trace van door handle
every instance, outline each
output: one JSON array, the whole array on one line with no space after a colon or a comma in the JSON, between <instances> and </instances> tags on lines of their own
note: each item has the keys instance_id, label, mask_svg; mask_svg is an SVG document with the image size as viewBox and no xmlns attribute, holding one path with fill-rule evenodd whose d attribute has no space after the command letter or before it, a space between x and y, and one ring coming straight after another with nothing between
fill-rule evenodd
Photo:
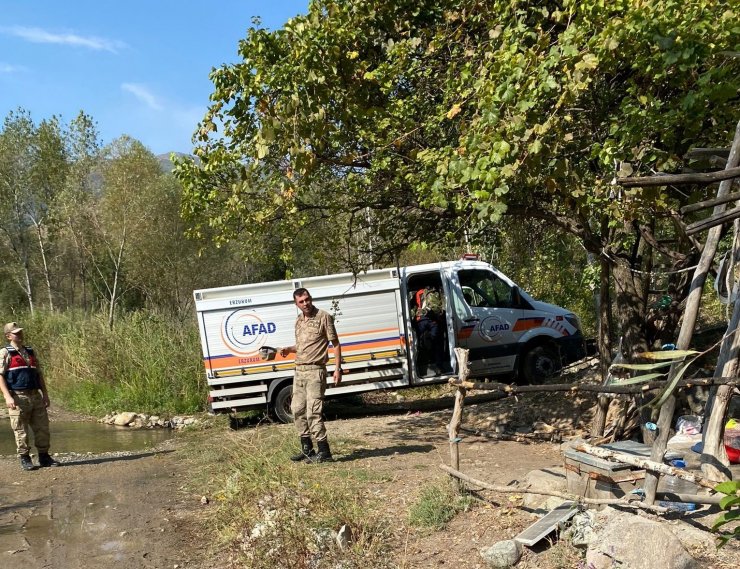
<instances>
[{"instance_id":1,"label":"van door handle","mask_svg":"<svg viewBox=\"0 0 740 569\"><path fill-rule=\"evenodd\" d=\"M480 320L480 319L476 317L474 317L465 319L464 320L465 323L479 322Z\"/></svg>"}]
</instances>

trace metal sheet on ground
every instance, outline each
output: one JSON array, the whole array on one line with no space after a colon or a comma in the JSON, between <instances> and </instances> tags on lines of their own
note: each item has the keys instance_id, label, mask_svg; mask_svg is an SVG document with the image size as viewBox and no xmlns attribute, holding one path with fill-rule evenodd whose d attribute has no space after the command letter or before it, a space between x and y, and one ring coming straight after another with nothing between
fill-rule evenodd
<instances>
[{"instance_id":1,"label":"metal sheet on ground","mask_svg":"<svg viewBox=\"0 0 740 569\"><path fill-rule=\"evenodd\" d=\"M535 544L555 529L560 523L569 519L576 513L575 502L571 501L566 501L530 526L513 539L525 546L531 546Z\"/></svg>"}]
</instances>

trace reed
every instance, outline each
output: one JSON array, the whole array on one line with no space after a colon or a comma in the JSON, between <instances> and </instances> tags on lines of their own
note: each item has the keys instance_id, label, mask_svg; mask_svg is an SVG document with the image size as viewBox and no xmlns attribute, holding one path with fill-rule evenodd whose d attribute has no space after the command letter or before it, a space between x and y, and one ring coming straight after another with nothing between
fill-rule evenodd
<instances>
[{"instance_id":1,"label":"reed","mask_svg":"<svg viewBox=\"0 0 740 569\"><path fill-rule=\"evenodd\" d=\"M182 322L154 312L139 311L120 316L112 330L108 327L105 317L71 312L59 313L37 313L33 318L25 320L27 340L37 349L52 397L68 410L97 415L117 410L156 414L193 413L204 409L207 394L201 357L201 350L196 323L190 320Z\"/></svg>"}]
</instances>

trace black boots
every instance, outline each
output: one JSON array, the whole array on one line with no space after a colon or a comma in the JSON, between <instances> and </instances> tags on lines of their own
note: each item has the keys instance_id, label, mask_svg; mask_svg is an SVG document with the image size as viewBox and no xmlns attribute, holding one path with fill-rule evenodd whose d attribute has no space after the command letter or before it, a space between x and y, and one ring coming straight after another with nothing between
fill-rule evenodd
<instances>
[{"instance_id":1,"label":"black boots","mask_svg":"<svg viewBox=\"0 0 740 569\"><path fill-rule=\"evenodd\" d=\"M39 467L56 467L60 464L52 458L48 453L39 453Z\"/></svg>"},{"instance_id":2,"label":"black boots","mask_svg":"<svg viewBox=\"0 0 740 569\"><path fill-rule=\"evenodd\" d=\"M36 467L33 463L31 458L29 454L25 454L20 456L20 461L22 469L26 471L31 471L36 469Z\"/></svg>"},{"instance_id":3,"label":"black boots","mask_svg":"<svg viewBox=\"0 0 740 569\"><path fill-rule=\"evenodd\" d=\"M327 438L317 442L318 453L313 450L312 441L310 437L301 437L301 451L297 454L290 457L290 461L299 462L304 461L314 463L331 462L333 459Z\"/></svg>"},{"instance_id":4,"label":"black boots","mask_svg":"<svg viewBox=\"0 0 740 569\"><path fill-rule=\"evenodd\" d=\"M318 451L315 455L309 457L308 461L312 463L332 462L333 459L328 441L328 439L323 439L325 440L317 441Z\"/></svg>"},{"instance_id":5,"label":"black boots","mask_svg":"<svg viewBox=\"0 0 740 569\"><path fill-rule=\"evenodd\" d=\"M294 462L299 462L308 459L310 460L315 454L311 438L302 436L300 439L301 443L301 451L297 454L290 457L290 460Z\"/></svg>"}]
</instances>

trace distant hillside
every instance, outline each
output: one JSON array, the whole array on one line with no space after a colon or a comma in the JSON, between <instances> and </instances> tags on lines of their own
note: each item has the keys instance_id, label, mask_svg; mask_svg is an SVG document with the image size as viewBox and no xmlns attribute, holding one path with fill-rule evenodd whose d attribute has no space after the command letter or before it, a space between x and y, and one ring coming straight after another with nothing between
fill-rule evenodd
<instances>
[{"instance_id":1,"label":"distant hillside","mask_svg":"<svg viewBox=\"0 0 740 569\"><path fill-rule=\"evenodd\" d=\"M171 172L173 169L173 165L170 159L171 154L173 154L179 157L187 157L192 155L178 152L173 152L175 153L168 153L160 154L156 156L159 162L161 170L164 172Z\"/></svg>"}]
</instances>

